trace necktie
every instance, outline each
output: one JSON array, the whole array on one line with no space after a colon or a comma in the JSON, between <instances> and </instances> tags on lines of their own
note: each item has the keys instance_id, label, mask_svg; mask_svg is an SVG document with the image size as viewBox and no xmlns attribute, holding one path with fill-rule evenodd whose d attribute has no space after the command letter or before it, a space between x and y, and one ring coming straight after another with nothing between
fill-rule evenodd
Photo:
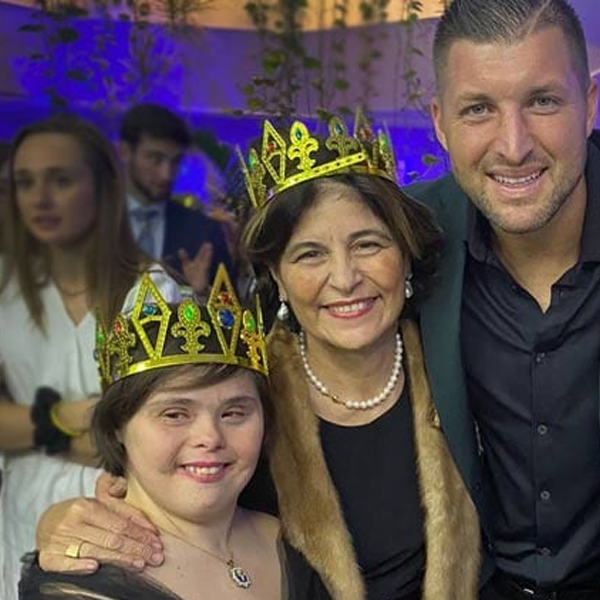
<instances>
[{"instance_id":1,"label":"necktie","mask_svg":"<svg viewBox=\"0 0 600 600\"><path fill-rule=\"evenodd\" d=\"M139 228L139 232L136 241L142 250L151 257L157 258L156 254L155 241L153 231L156 217L158 217L158 211L153 208L137 208L132 211L132 215L137 221Z\"/></svg>"}]
</instances>

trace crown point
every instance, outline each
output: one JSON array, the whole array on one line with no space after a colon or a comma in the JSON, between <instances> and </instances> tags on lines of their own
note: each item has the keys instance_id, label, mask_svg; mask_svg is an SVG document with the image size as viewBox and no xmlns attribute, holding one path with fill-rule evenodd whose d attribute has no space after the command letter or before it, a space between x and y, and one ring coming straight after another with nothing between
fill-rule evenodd
<instances>
[{"instance_id":1,"label":"crown point","mask_svg":"<svg viewBox=\"0 0 600 600\"><path fill-rule=\"evenodd\" d=\"M288 131L282 135L267 119L263 123L263 133L259 151L254 147L250 147L247 163L240 151L238 155L250 201L253 207L259 210L277 194L294 186L312 179L347 171L383 177L395 182L397 177L391 141L388 136L384 144L359 107L356 112L353 133L349 133L348 126L341 116L332 116L328 123L328 135L312 135L302 121L294 121Z\"/></svg>"},{"instance_id":2,"label":"crown point","mask_svg":"<svg viewBox=\"0 0 600 600\"><path fill-rule=\"evenodd\" d=\"M178 303L168 304L149 274L142 275L132 314L120 313L109 329L104 328L99 321L95 335L96 343L95 357L98 364L103 388L128 376L165 366L189 364L217 363L234 365L255 370L268 376L268 368L264 349L265 345L260 304L257 299L257 318L249 310L246 316L225 268L221 263L218 269L207 304L200 304L189 296L185 297ZM166 347L166 341L182 337L183 341ZM203 319L202 310L207 312L207 320ZM150 303L146 299L148 293L152 299ZM240 341L244 342L244 347L238 346Z\"/></svg>"}]
</instances>

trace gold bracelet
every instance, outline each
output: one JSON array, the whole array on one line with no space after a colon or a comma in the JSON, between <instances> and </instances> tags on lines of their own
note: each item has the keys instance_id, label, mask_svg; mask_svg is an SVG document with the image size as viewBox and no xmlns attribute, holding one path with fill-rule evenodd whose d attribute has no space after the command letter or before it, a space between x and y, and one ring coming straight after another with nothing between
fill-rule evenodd
<instances>
[{"instance_id":1,"label":"gold bracelet","mask_svg":"<svg viewBox=\"0 0 600 600\"><path fill-rule=\"evenodd\" d=\"M74 430L65 425L59 418L57 414L57 411L59 403L57 402L51 406L49 413L50 420L53 425L60 431L64 434L71 438L79 437L84 432L82 431Z\"/></svg>"}]
</instances>

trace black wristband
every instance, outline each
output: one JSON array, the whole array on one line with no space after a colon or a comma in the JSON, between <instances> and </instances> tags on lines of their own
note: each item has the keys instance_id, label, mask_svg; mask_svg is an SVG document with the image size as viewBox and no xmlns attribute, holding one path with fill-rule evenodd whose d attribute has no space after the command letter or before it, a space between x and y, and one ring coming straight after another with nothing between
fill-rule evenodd
<instances>
[{"instance_id":1,"label":"black wristband","mask_svg":"<svg viewBox=\"0 0 600 600\"><path fill-rule=\"evenodd\" d=\"M54 389L47 387L41 387L36 390L35 400L30 413L31 419L35 426L34 433L34 443L35 447L44 447L46 454L53 455L69 451L71 443L71 438L56 427L52 422L50 415L50 408L61 400L61 396Z\"/></svg>"}]
</instances>

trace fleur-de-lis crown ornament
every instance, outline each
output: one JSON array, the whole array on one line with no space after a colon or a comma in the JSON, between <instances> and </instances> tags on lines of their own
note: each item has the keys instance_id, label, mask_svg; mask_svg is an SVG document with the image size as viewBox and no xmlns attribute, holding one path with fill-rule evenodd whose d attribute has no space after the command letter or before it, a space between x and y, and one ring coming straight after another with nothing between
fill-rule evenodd
<instances>
[{"instance_id":1,"label":"fleur-de-lis crown ornament","mask_svg":"<svg viewBox=\"0 0 600 600\"><path fill-rule=\"evenodd\" d=\"M355 118L353 135L349 133L347 125L341 117L333 116L328 123L328 134L324 136L311 135L303 122L296 120L285 134L277 130L268 119L264 121L260 147L251 147L246 159L239 148L236 149L250 200L255 209L259 209L275 195L295 185L312 179L337 173L350 172L374 175L397 181L396 162L388 132L380 129L376 134L362 112L358 108Z\"/></svg>"},{"instance_id":2,"label":"fleur-de-lis crown ornament","mask_svg":"<svg viewBox=\"0 0 600 600\"><path fill-rule=\"evenodd\" d=\"M222 263L218 268L209 297L204 305L190 297L185 297L177 304L170 304L163 297L148 273L142 276L131 313L118 315L110 328L98 323L96 333L96 347L95 354L102 384L104 388L123 378L152 369L168 366L209 363L218 363L244 367L268 375L264 329L261 307L257 297L255 311L242 307L225 267Z\"/></svg>"}]
</instances>

